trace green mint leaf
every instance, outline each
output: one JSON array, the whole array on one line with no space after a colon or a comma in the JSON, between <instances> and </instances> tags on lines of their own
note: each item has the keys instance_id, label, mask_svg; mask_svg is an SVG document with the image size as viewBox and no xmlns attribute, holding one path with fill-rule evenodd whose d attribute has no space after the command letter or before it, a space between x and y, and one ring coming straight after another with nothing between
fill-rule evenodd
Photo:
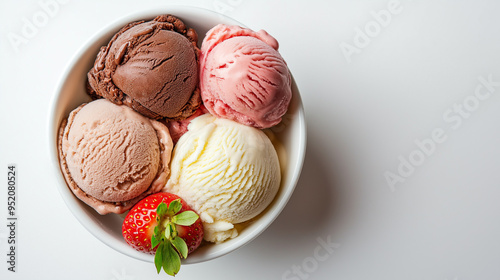
<instances>
[{"instance_id":1,"label":"green mint leaf","mask_svg":"<svg viewBox=\"0 0 500 280\"><path fill-rule=\"evenodd\" d=\"M157 271L158 275L162 267L163 263L163 251L164 243L160 243L157 249L155 254L154 261Z\"/></svg>"},{"instance_id":2,"label":"green mint leaf","mask_svg":"<svg viewBox=\"0 0 500 280\"><path fill-rule=\"evenodd\" d=\"M168 214L172 216L179 212L182 207L182 205L180 201L180 199L176 199L171 202L170 203L168 207Z\"/></svg>"},{"instance_id":3,"label":"green mint leaf","mask_svg":"<svg viewBox=\"0 0 500 280\"><path fill-rule=\"evenodd\" d=\"M167 213L168 207L166 204L167 203L162 202L157 206L156 213L157 211L157 216L160 217L164 216Z\"/></svg>"},{"instance_id":4,"label":"green mint leaf","mask_svg":"<svg viewBox=\"0 0 500 280\"><path fill-rule=\"evenodd\" d=\"M179 255L169 241L167 244L166 242L163 248L163 268L166 273L172 276L174 276L178 273L180 269L181 261Z\"/></svg>"},{"instance_id":5,"label":"green mint leaf","mask_svg":"<svg viewBox=\"0 0 500 280\"><path fill-rule=\"evenodd\" d=\"M199 217L194 211L185 211L181 213L180 213L172 218L172 222L179 225L187 226L191 225L197 221Z\"/></svg>"},{"instance_id":6,"label":"green mint leaf","mask_svg":"<svg viewBox=\"0 0 500 280\"><path fill-rule=\"evenodd\" d=\"M184 259L187 257L188 253L188 247L186 243L183 239L178 236L176 236L171 242L172 244L175 248L181 255Z\"/></svg>"}]
</instances>

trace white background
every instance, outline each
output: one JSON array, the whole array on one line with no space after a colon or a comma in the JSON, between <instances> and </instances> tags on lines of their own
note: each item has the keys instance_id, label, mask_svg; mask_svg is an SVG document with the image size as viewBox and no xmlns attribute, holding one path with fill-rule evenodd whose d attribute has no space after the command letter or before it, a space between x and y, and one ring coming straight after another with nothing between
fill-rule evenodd
<instances>
[{"instance_id":1,"label":"white background","mask_svg":"<svg viewBox=\"0 0 500 280\"><path fill-rule=\"evenodd\" d=\"M500 278L500 147L500 83L500 41L500 3L496 1L399 1L395 12L381 24L374 19L388 10L389 1L261 1L239 0L189 1L81 1L67 0L28 38L17 44L8 38L22 35L23 26L44 12L41 2L7 0L0 3L0 258L0 279L102 279L111 280L168 279L166 275L157 276L153 264L135 260L114 251L89 234L69 212L57 190L48 153L48 110L60 77L78 48L105 26L130 13L168 3L188 4L222 12L255 30L265 29L279 40L281 53L293 74L301 93L307 117L308 143L304 168L295 192L287 206L278 218L263 234L246 246L230 254L207 263L183 266L177 279L289 279L397 280L491 280ZM18 167L17 273L7 272L6 167L12 163ZM446 140L436 145L423 159L416 142L430 138L437 128ZM474 96L480 77L492 80L491 95L478 101ZM400 173L397 168L412 155L417 165L411 174ZM406 176L391 189L385 177L386 172ZM333 252L320 247L319 239L340 244ZM452 110L465 101L470 110L459 115ZM348 45L357 51L348 56L340 46ZM366 28L372 37L363 41L360 32Z\"/></svg>"}]
</instances>

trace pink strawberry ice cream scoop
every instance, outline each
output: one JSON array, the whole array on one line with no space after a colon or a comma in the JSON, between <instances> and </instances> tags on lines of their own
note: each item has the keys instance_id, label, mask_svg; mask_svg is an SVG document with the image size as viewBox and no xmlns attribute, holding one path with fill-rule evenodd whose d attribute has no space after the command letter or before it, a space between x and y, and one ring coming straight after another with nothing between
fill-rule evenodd
<instances>
[{"instance_id":1,"label":"pink strawberry ice cream scoop","mask_svg":"<svg viewBox=\"0 0 500 280\"><path fill-rule=\"evenodd\" d=\"M202 43L200 63L200 80L201 96L204 104L208 111L218 117L234 120L242 124L259 128L269 128L279 123L286 112L292 96L291 87L291 75L284 60L278 51L278 41L262 29L257 32L237 26L230 26L219 24L208 31Z\"/></svg>"}]
</instances>

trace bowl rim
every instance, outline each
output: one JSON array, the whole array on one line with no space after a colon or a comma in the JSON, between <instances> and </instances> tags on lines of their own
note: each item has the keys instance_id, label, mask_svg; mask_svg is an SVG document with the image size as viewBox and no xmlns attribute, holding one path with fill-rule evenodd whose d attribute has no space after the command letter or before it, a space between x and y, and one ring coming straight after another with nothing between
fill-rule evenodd
<instances>
[{"instance_id":1,"label":"bowl rim","mask_svg":"<svg viewBox=\"0 0 500 280\"><path fill-rule=\"evenodd\" d=\"M76 199L66 183L60 170L57 141L60 122L57 119L57 110L61 97L61 93L76 64L89 48L113 30L118 30L128 23L142 19L152 18L163 13L175 14L186 13L201 13L207 15L222 17L224 21L245 27L243 24L227 16L208 9L186 5L161 5L124 15L106 25L88 39L73 55L65 66L64 70L57 80L57 86L51 98L47 123L49 149L48 150L53 172L56 178L57 189L67 207L80 224L96 238L109 247L127 256L147 262L153 262L153 256L136 251L136 255L127 250L123 250L123 243L106 235L110 235L94 221L92 217L88 216L81 207L71 201ZM292 166L287 167L294 172L283 196L273 208L266 221L260 224L251 232L244 237L237 239L233 244L215 252L208 253L204 257L191 262L189 258L182 260L182 264L189 264L205 262L225 255L242 247L257 237L268 228L284 209L295 189L301 173L305 157L307 137L305 114L299 90L292 75L292 88L295 87L297 102L297 116L299 133L297 159Z\"/></svg>"}]
</instances>

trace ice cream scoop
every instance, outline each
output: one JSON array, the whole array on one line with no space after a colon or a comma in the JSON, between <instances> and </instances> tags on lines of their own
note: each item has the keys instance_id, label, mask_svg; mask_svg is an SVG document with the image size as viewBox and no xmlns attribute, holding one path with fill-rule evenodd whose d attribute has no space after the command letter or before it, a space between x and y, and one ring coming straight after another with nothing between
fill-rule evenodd
<instances>
[{"instance_id":1,"label":"ice cream scoop","mask_svg":"<svg viewBox=\"0 0 500 280\"><path fill-rule=\"evenodd\" d=\"M279 188L281 179L280 167L277 153L269 138L261 130L229 120L215 117L210 114L205 114L192 120L188 127L188 131L178 141L173 151L171 165L171 174L164 190L175 194L181 197L198 213L204 225L205 234L204 239L211 242L221 242L230 238L236 237L238 233L234 225L252 219L262 212L273 200Z\"/></svg>"},{"instance_id":2,"label":"ice cream scoop","mask_svg":"<svg viewBox=\"0 0 500 280\"><path fill-rule=\"evenodd\" d=\"M82 105L71 112L67 120L63 121L60 130L59 141L59 157L61 169L69 187L78 198L96 210L99 214L116 213L122 213L131 208L135 203L149 194L160 191L166 182L169 171L168 166L173 146L168 130L164 125L157 121L146 118L128 107L116 105L105 99L100 99Z\"/></svg>"},{"instance_id":3,"label":"ice cream scoop","mask_svg":"<svg viewBox=\"0 0 500 280\"><path fill-rule=\"evenodd\" d=\"M187 118L194 113L201 103L198 84L198 60L199 50L197 46L197 34L192 28L187 28L181 20L171 15L161 15L150 21L141 21L128 24L115 34L107 45L102 47L96 58L94 66L88 73L88 90L91 95L103 97L118 105L125 104L145 116L155 119L165 118L175 120Z\"/></svg>"},{"instance_id":4,"label":"ice cream scoop","mask_svg":"<svg viewBox=\"0 0 500 280\"><path fill-rule=\"evenodd\" d=\"M208 110L204 107L203 103L194 114L189 117L185 119L176 121L169 121L165 123L168 129L174 144L175 145L181 136L187 132L189 123L195 118L204 114L208 113Z\"/></svg>"},{"instance_id":5,"label":"ice cream scoop","mask_svg":"<svg viewBox=\"0 0 500 280\"><path fill-rule=\"evenodd\" d=\"M229 119L258 128L269 128L279 123L286 112L292 95L291 88L291 75L284 60L278 51L278 41L263 30L256 32L242 27L219 24L208 31L202 43L200 63L200 80L201 96L206 108L215 116Z\"/></svg>"}]
</instances>

